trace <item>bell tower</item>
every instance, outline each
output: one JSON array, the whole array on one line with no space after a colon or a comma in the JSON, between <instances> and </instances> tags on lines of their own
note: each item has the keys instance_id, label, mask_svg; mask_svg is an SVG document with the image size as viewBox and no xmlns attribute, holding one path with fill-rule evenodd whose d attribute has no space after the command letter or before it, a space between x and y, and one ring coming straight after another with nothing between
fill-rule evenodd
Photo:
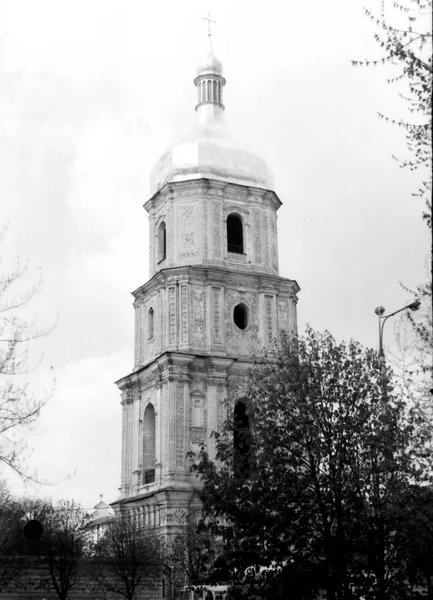
<instances>
[{"instance_id":1,"label":"bell tower","mask_svg":"<svg viewBox=\"0 0 433 600\"><path fill-rule=\"evenodd\" d=\"M197 89L196 121L190 132L159 159L151 174L151 197L144 206L149 216L149 238L150 280L133 292L135 315L135 346L133 371L117 382L122 398L122 459L121 494L114 508L129 507L147 524L157 526L166 535L176 525L175 510L188 510L197 500L193 493L199 483L190 472L187 454L206 442L210 454L214 453L214 442L211 433L219 430L234 399L245 396L252 364L272 347L281 332L297 333L296 305L299 288L296 282L278 275L277 211L282 204L275 192L271 173L263 159L243 147L230 136L224 116L223 91L225 83L221 63L211 51L199 61L194 82Z\"/></svg>"}]
</instances>

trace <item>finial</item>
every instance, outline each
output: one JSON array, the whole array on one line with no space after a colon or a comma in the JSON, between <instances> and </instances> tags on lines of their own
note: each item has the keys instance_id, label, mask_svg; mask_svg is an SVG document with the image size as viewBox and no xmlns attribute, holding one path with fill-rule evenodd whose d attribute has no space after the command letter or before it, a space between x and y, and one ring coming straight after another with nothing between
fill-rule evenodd
<instances>
[{"instance_id":1,"label":"finial","mask_svg":"<svg viewBox=\"0 0 433 600\"><path fill-rule=\"evenodd\" d=\"M211 23L216 23L216 21L211 19L211 16L209 12L207 18L202 18L202 20L206 20L208 23L208 35L209 39L210 49L212 52L212 45L211 34L212 36L211 27Z\"/></svg>"}]
</instances>

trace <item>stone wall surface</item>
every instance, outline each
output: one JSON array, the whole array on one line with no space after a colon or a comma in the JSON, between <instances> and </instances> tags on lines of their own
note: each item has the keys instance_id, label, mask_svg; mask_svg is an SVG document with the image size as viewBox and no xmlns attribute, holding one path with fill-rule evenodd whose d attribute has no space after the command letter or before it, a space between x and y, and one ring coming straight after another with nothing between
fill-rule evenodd
<instances>
[{"instance_id":1,"label":"stone wall surface","mask_svg":"<svg viewBox=\"0 0 433 600\"><path fill-rule=\"evenodd\" d=\"M36 560L27 557L23 559L23 567L19 574L13 582L11 582L7 588L0 592L0 600L58 600L58 596L54 589L47 565L42 564ZM68 600L113 600L123 598L118 594L111 593L101 590L100 586L91 575L83 575L75 587L68 596ZM158 600L171 598L168 585L164 584L164 591L161 584L153 588L144 588L137 590L134 600Z\"/></svg>"}]
</instances>

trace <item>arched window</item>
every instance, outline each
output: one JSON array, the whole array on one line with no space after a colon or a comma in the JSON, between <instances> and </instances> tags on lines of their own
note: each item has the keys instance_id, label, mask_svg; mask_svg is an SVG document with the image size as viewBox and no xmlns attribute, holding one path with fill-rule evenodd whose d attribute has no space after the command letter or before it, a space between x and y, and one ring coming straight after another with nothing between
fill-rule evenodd
<instances>
[{"instance_id":1,"label":"arched window","mask_svg":"<svg viewBox=\"0 0 433 600\"><path fill-rule=\"evenodd\" d=\"M152 340L154 337L154 310L152 307L149 309L148 316L148 340Z\"/></svg>"},{"instance_id":2,"label":"arched window","mask_svg":"<svg viewBox=\"0 0 433 600\"><path fill-rule=\"evenodd\" d=\"M159 226L158 231L158 262L160 262L166 258L166 225L164 221L162 221Z\"/></svg>"},{"instance_id":3,"label":"arched window","mask_svg":"<svg viewBox=\"0 0 433 600\"><path fill-rule=\"evenodd\" d=\"M209 79L207 82L207 99L208 101L212 101L212 83Z\"/></svg>"},{"instance_id":4,"label":"arched window","mask_svg":"<svg viewBox=\"0 0 433 600\"><path fill-rule=\"evenodd\" d=\"M148 404L145 410L143 420L143 483L146 484L151 483L155 481L155 411L152 404Z\"/></svg>"},{"instance_id":5,"label":"arched window","mask_svg":"<svg viewBox=\"0 0 433 600\"><path fill-rule=\"evenodd\" d=\"M243 234L243 228L242 221L239 215L235 214L230 214L227 219L227 248L228 252L242 254L244 253Z\"/></svg>"},{"instance_id":6,"label":"arched window","mask_svg":"<svg viewBox=\"0 0 433 600\"><path fill-rule=\"evenodd\" d=\"M234 429L233 433L234 453L234 469L235 475L244 478L248 477L250 473L251 432L250 431L250 421L245 403L241 401L237 401L234 408Z\"/></svg>"},{"instance_id":7,"label":"arched window","mask_svg":"<svg viewBox=\"0 0 433 600\"><path fill-rule=\"evenodd\" d=\"M213 83L213 100L214 102L218 102L219 100L217 90L217 81L214 80Z\"/></svg>"}]
</instances>

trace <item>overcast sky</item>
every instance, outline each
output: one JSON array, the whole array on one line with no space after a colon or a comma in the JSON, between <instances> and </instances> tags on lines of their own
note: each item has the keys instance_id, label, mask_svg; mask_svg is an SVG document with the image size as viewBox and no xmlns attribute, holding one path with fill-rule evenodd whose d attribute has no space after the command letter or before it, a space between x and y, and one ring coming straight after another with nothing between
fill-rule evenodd
<instances>
[{"instance_id":1,"label":"overcast sky","mask_svg":"<svg viewBox=\"0 0 433 600\"><path fill-rule=\"evenodd\" d=\"M377 111L398 119L405 114L405 104L385 79L398 73L386 68L364 69L351 67L350 59L378 58L371 22L363 15L364 0L311 0L307 2L268 1L127 0L0 0L0 224L10 224L0 251L8 265L18 256L30 265L24 281L30 286L42 271L45 288L32 305L41 327L59 320L51 334L30 348L29 366L43 353L44 360L31 376L35 392L50 386L53 366L57 387L29 440L29 467L57 485L33 489L4 473L13 492L52 497L73 497L87 507L96 504L102 492L106 501L115 501L120 483L121 415L118 390L113 382L131 371L133 356L133 313L130 292L148 279L148 217L142 206L149 196L148 180L151 168L166 146L184 134L193 123L196 92L193 82L196 64L207 49L206 23L202 19L210 9L214 20L214 50L224 64L226 116L232 131L265 158L275 175L277 193L284 204L279 212L280 274L299 282L299 331L308 323L320 330L329 329L338 340L353 338L369 346L377 345L377 324L373 309L380 304L392 311L412 300L398 282L413 288L425 278L425 258L429 251L429 235L421 220L422 202L411 197L420 176L399 168L392 156L407 157L404 132L377 119ZM392 344L392 326L387 332L387 343Z\"/></svg>"}]
</instances>

